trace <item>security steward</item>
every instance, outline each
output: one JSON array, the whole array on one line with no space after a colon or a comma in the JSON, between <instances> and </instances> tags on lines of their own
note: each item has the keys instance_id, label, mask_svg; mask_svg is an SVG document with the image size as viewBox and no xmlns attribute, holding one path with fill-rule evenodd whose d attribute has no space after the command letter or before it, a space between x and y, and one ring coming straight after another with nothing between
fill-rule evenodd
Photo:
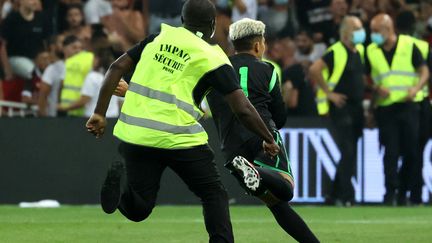
<instances>
[{"instance_id":1,"label":"security steward","mask_svg":"<svg viewBox=\"0 0 432 243\"><path fill-rule=\"evenodd\" d=\"M65 107L79 100L81 96L81 89L84 83L87 74L93 69L94 54L90 52L86 51L82 51L70 57L65 60L65 76L63 82L61 94L61 106ZM80 117L84 116L84 108L74 110L66 112L68 116Z\"/></svg>"},{"instance_id":2,"label":"security steward","mask_svg":"<svg viewBox=\"0 0 432 243\"><path fill-rule=\"evenodd\" d=\"M428 80L429 72L420 51L410 36L395 34L393 22L388 14L379 14L371 20L371 38L372 42L366 49L366 68L372 79L377 96L376 101L376 118L379 130L379 136L380 144L385 148L384 159L385 187L384 205L396 205L396 198L403 198L406 188L410 187L409 178L412 174L412 169L406 170L398 170L398 159L402 155L403 163L402 168L417 168L420 162L419 153L419 104L415 101L417 95Z\"/></svg>"},{"instance_id":3,"label":"security steward","mask_svg":"<svg viewBox=\"0 0 432 243\"><path fill-rule=\"evenodd\" d=\"M177 28L162 24L160 34L150 36L123 55L112 64L106 75L94 113L87 123L88 131L99 137L103 134L106 124L105 114L111 97L122 76L135 68L132 76L119 119L114 129L114 135L121 140L120 150L126 164L126 184L123 188L120 182L123 175L123 163L115 162L111 165L101 191L101 202L103 210L107 213L112 213L118 208L123 215L130 220L138 222L146 219L154 208L162 174L168 166L186 183L191 191L201 199L205 224L211 242L234 242L228 207L228 197L214 162L214 156L207 143L208 136L197 120L204 114L197 105L212 87L222 93L232 109L248 128L255 132L264 140L263 145L264 150L273 156L279 152L279 148L275 143L272 135L254 108L245 96L238 84L235 73L227 57L219 46L212 46L207 43L214 32L216 11L210 0L187 0L182 10L183 27Z\"/></svg>"},{"instance_id":4,"label":"security steward","mask_svg":"<svg viewBox=\"0 0 432 243\"><path fill-rule=\"evenodd\" d=\"M423 152L428 141L432 134L432 106L429 97L429 93L430 77L429 80L420 92L417 93L415 100L420 106L419 133L419 141L420 145L419 150L420 162L418 166L412 169L412 174L409 178L411 187L407 189L408 185L401 186L401 193L399 193L398 204L403 205L407 204L414 205L418 205L422 203L422 190L424 183L422 171L424 162L423 159ZM411 36L416 46L420 51L424 60L425 60L430 72L432 61L429 42L413 37L415 28L416 19L414 13L408 9L398 14L396 21L396 25L398 33ZM409 200L407 200L405 191L410 191L410 195ZM402 167L409 172L409 168Z\"/></svg>"},{"instance_id":5,"label":"security steward","mask_svg":"<svg viewBox=\"0 0 432 243\"><path fill-rule=\"evenodd\" d=\"M352 16L348 16L343 19L340 28L340 40L328 48L326 54L320 59L313 63L310 69L311 79L317 82L320 88L317 92L317 107L320 115L329 115L334 129L336 141L339 147L341 154L341 158L338 162L336 174L332 183L330 194L327 199L328 203L335 204L339 206L350 206L354 201L354 190L351 180L356 168L357 140L361 136L364 122L362 103L364 92L364 66L362 61L364 52L364 48L362 44L365 40L366 34L361 22L357 17Z\"/></svg>"}]
</instances>

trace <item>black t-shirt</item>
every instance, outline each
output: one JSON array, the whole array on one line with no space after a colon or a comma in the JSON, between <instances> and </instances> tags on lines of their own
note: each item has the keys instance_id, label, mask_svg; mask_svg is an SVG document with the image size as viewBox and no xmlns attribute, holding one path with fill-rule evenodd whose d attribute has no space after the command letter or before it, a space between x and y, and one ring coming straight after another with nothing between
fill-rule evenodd
<instances>
[{"instance_id":1,"label":"black t-shirt","mask_svg":"<svg viewBox=\"0 0 432 243\"><path fill-rule=\"evenodd\" d=\"M303 117L316 116L318 115L313 89L310 83L306 78L303 66L300 64L294 64L283 71L282 77L283 83L290 81L295 89L298 91L298 96L297 107L293 108L287 108L287 116L299 116Z\"/></svg>"},{"instance_id":2,"label":"black t-shirt","mask_svg":"<svg viewBox=\"0 0 432 243\"><path fill-rule=\"evenodd\" d=\"M259 114L269 129L281 128L284 124L286 119L285 110L279 86L278 79L270 91L270 85L273 74L274 68L271 64L261 61L249 54L239 54L229 58L237 74L239 85L241 80L246 81L241 84L243 90L248 92L248 98ZM221 93L214 90L208 94L207 98L219 135L223 151L229 153L233 152L247 141L257 136L243 126L230 109L227 103L224 101Z\"/></svg>"},{"instance_id":3,"label":"black t-shirt","mask_svg":"<svg viewBox=\"0 0 432 243\"><path fill-rule=\"evenodd\" d=\"M426 63L421 53L421 52L415 44L413 47L412 57L411 61L414 68L416 69L425 64ZM389 51L385 50L386 49L381 48L383 52L389 66L391 66L392 62L396 49L398 45L399 37L396 43L393 48ZM366 54L365 59L366 71L369 75L371 72L371 68L369 58Z\"/></svg>"},{"instance_id":4,"label":"black t-shirt","mask_svg":"<svg viewBox=\"0 0 432 243\"><path fill-rule=\"evenodd\" d=\"M34 19L30 21L24 19L19 12L14 11L9 14L6 19L2 22L1 27L1 35L7 42L7 48L8 56L22 56L27 57L33 59L39 51L43 49L43 41L49 34L49 30L46 23L44 15L40 12L35 12Z\"/></svg>"},{"instance_id":5,"label":"black t-shirt","mask_svg":"<svg viewBox=\"0 0 432 243\"><path fill-rule=\"evenodd\" d=\"M206 94L213 88L224 95L231 93L235 90L240 88L237 81L236 82L237 78L232 67L227 64L207 73L200 79L192 92L195 104L199 107L199 105ZM152 34L142 41L137 44L133 47L127 51L128 56L137 64L141 58L141 54L147 44L151 42L156 38L158 34ZM127 77L125 81L129 81Z\"/></svg>"},{"instance_id":6,"label":"black t-shirt","mask_svg":"<svg viewBox=\"0 0 432 243\"><path fill-rule=\"evenodd\" d=\"M364 66L362 62L361 57L358 51L354 52L346 47L344 48L347 50L348 56L346 66L338 83L333 90L334 92L343 94L347 96L347 103L356 104L354 105L361 104L364 97L365 86L364 83ZM334 52L330 51L324 55L322 59L326 64L329 70L329 73L332 74L334 69Z\"/></svg>"}]
</instances>

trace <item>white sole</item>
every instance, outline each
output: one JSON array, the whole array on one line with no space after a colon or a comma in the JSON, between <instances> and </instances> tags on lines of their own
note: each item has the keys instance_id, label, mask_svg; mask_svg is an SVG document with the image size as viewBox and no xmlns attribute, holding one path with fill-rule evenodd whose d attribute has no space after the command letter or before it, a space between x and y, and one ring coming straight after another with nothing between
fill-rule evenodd
<instances>
[{"instance_id":1,"label":"white sole","mask_svg":"<svg viewBox=\"0 0 432 243\"><path fill-rule=\"evenodd\" d=\"M233 159L232 163L235 169L242 173L242 176L244 180L246 187L252 191L256 191L260 185L260 177L258 172L251 163L241 156L238 156Z\"/></svg>"}]
</instances>

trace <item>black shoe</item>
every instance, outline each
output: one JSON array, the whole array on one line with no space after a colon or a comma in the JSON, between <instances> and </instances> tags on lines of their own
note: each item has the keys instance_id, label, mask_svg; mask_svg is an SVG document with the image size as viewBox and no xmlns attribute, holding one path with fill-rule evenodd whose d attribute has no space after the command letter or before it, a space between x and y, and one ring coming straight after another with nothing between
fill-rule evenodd
<instances>
[{"instance_id":1,"label":"black shoe","mask_svg":"<svg viewBox=\"0 0 432 243\"><path fill-rule=\"evenodd\" d=\"M249 194L257 196L264 193L265 189L261 187L261 178L259 173L251 163L241 156L237 156L225 166L235 173L241 178L240 182Z\"/></svg>"},{"instance_id":2,"label":"black shoe","mask_svg":"<svg viewBox=\"0 0 432 243\"><path fill-rule=\"evenodd\" d=\"M125 168L123 163L119 161L116 161L111 164L109 168L104 182L101 189L100 199L102 208L104 212L108 214L112 214L117 208L120 202L121 196L121 179L124 172Z\"/></svg>"}]
</instances>

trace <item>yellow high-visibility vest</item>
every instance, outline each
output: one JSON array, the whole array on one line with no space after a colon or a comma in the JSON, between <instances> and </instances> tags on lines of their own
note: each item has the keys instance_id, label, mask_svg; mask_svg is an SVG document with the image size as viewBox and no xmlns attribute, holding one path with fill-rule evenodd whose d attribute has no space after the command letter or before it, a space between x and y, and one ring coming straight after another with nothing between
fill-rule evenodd
<instances>
[{"instance_id":1,"label":"yellow high-visibility vest","mask_svg":"<svg viewBox=\"0 0 432 243\"><path fill-rule=\"evenodd\" d=\"M66 106L80 99L81 95L81 89L86 77L88 73L92 70L93 66L94 55L90 52L83 51L65 60L65 75L62 88L61 95L61 104ZM68 116L84 116L84 108L73 110L68 112Z\"/></svg>"},{"instance_id":2,"label":"yellow high-visibility vest","mask_svg":"<svg viewBox=\"0 0 432 243\"><path fill-rule=\"evenodd\" d=\"M322 72L323 77L327 84L330 91L334 89L339 82L345 69L347 63L348 57L348 53L345 47L341 41L338 41L327 49L326 53L333 51L333 70L331 75L327 67ZM319 115L326 115L329 111L329 102L325 93L320 87L316 94L316 98L317 108ZM364 45L359 44L355 46L359 54L363 62L364 52Z\"/></svg>"},{"instance_id":3,"label":"yellow high-visibility vest","mask_svg":"<svg viewBox=\"0 0 432 243\"><path fill-rule=\"evenodd\" d=\"M371 75L374 83L389 90L390 92L389 96L385 98L377 98L377 106L387 106L396 103L405 101L409 89L416 85L418 81L418 75L412 63L412 57L414 42L411 37L403 35L399 35L396 49L390 67L381 48L374 43L370 44L367 48L367 54L371 67Z\"/></svg>"},{"instance_id":4,"label":"yellow high-visibility vest","mask_svg":"<svg viewBox=\"0 0 432 243\"><path fill-rule=\"evenodd\" d=\"M207 143L208 137L205 131L198 121L203 114L193 99L193 91L198 82L205 74L226 64L231 65L229 59L219 46L212 46L188 30L182 27L177 28L162 24L160 33L154 40L145 47L131 80L119 118L114 130L114 135L121 140L132 144L165 149L172 149L189 148Z\"/></svg>"}]
</instances>

